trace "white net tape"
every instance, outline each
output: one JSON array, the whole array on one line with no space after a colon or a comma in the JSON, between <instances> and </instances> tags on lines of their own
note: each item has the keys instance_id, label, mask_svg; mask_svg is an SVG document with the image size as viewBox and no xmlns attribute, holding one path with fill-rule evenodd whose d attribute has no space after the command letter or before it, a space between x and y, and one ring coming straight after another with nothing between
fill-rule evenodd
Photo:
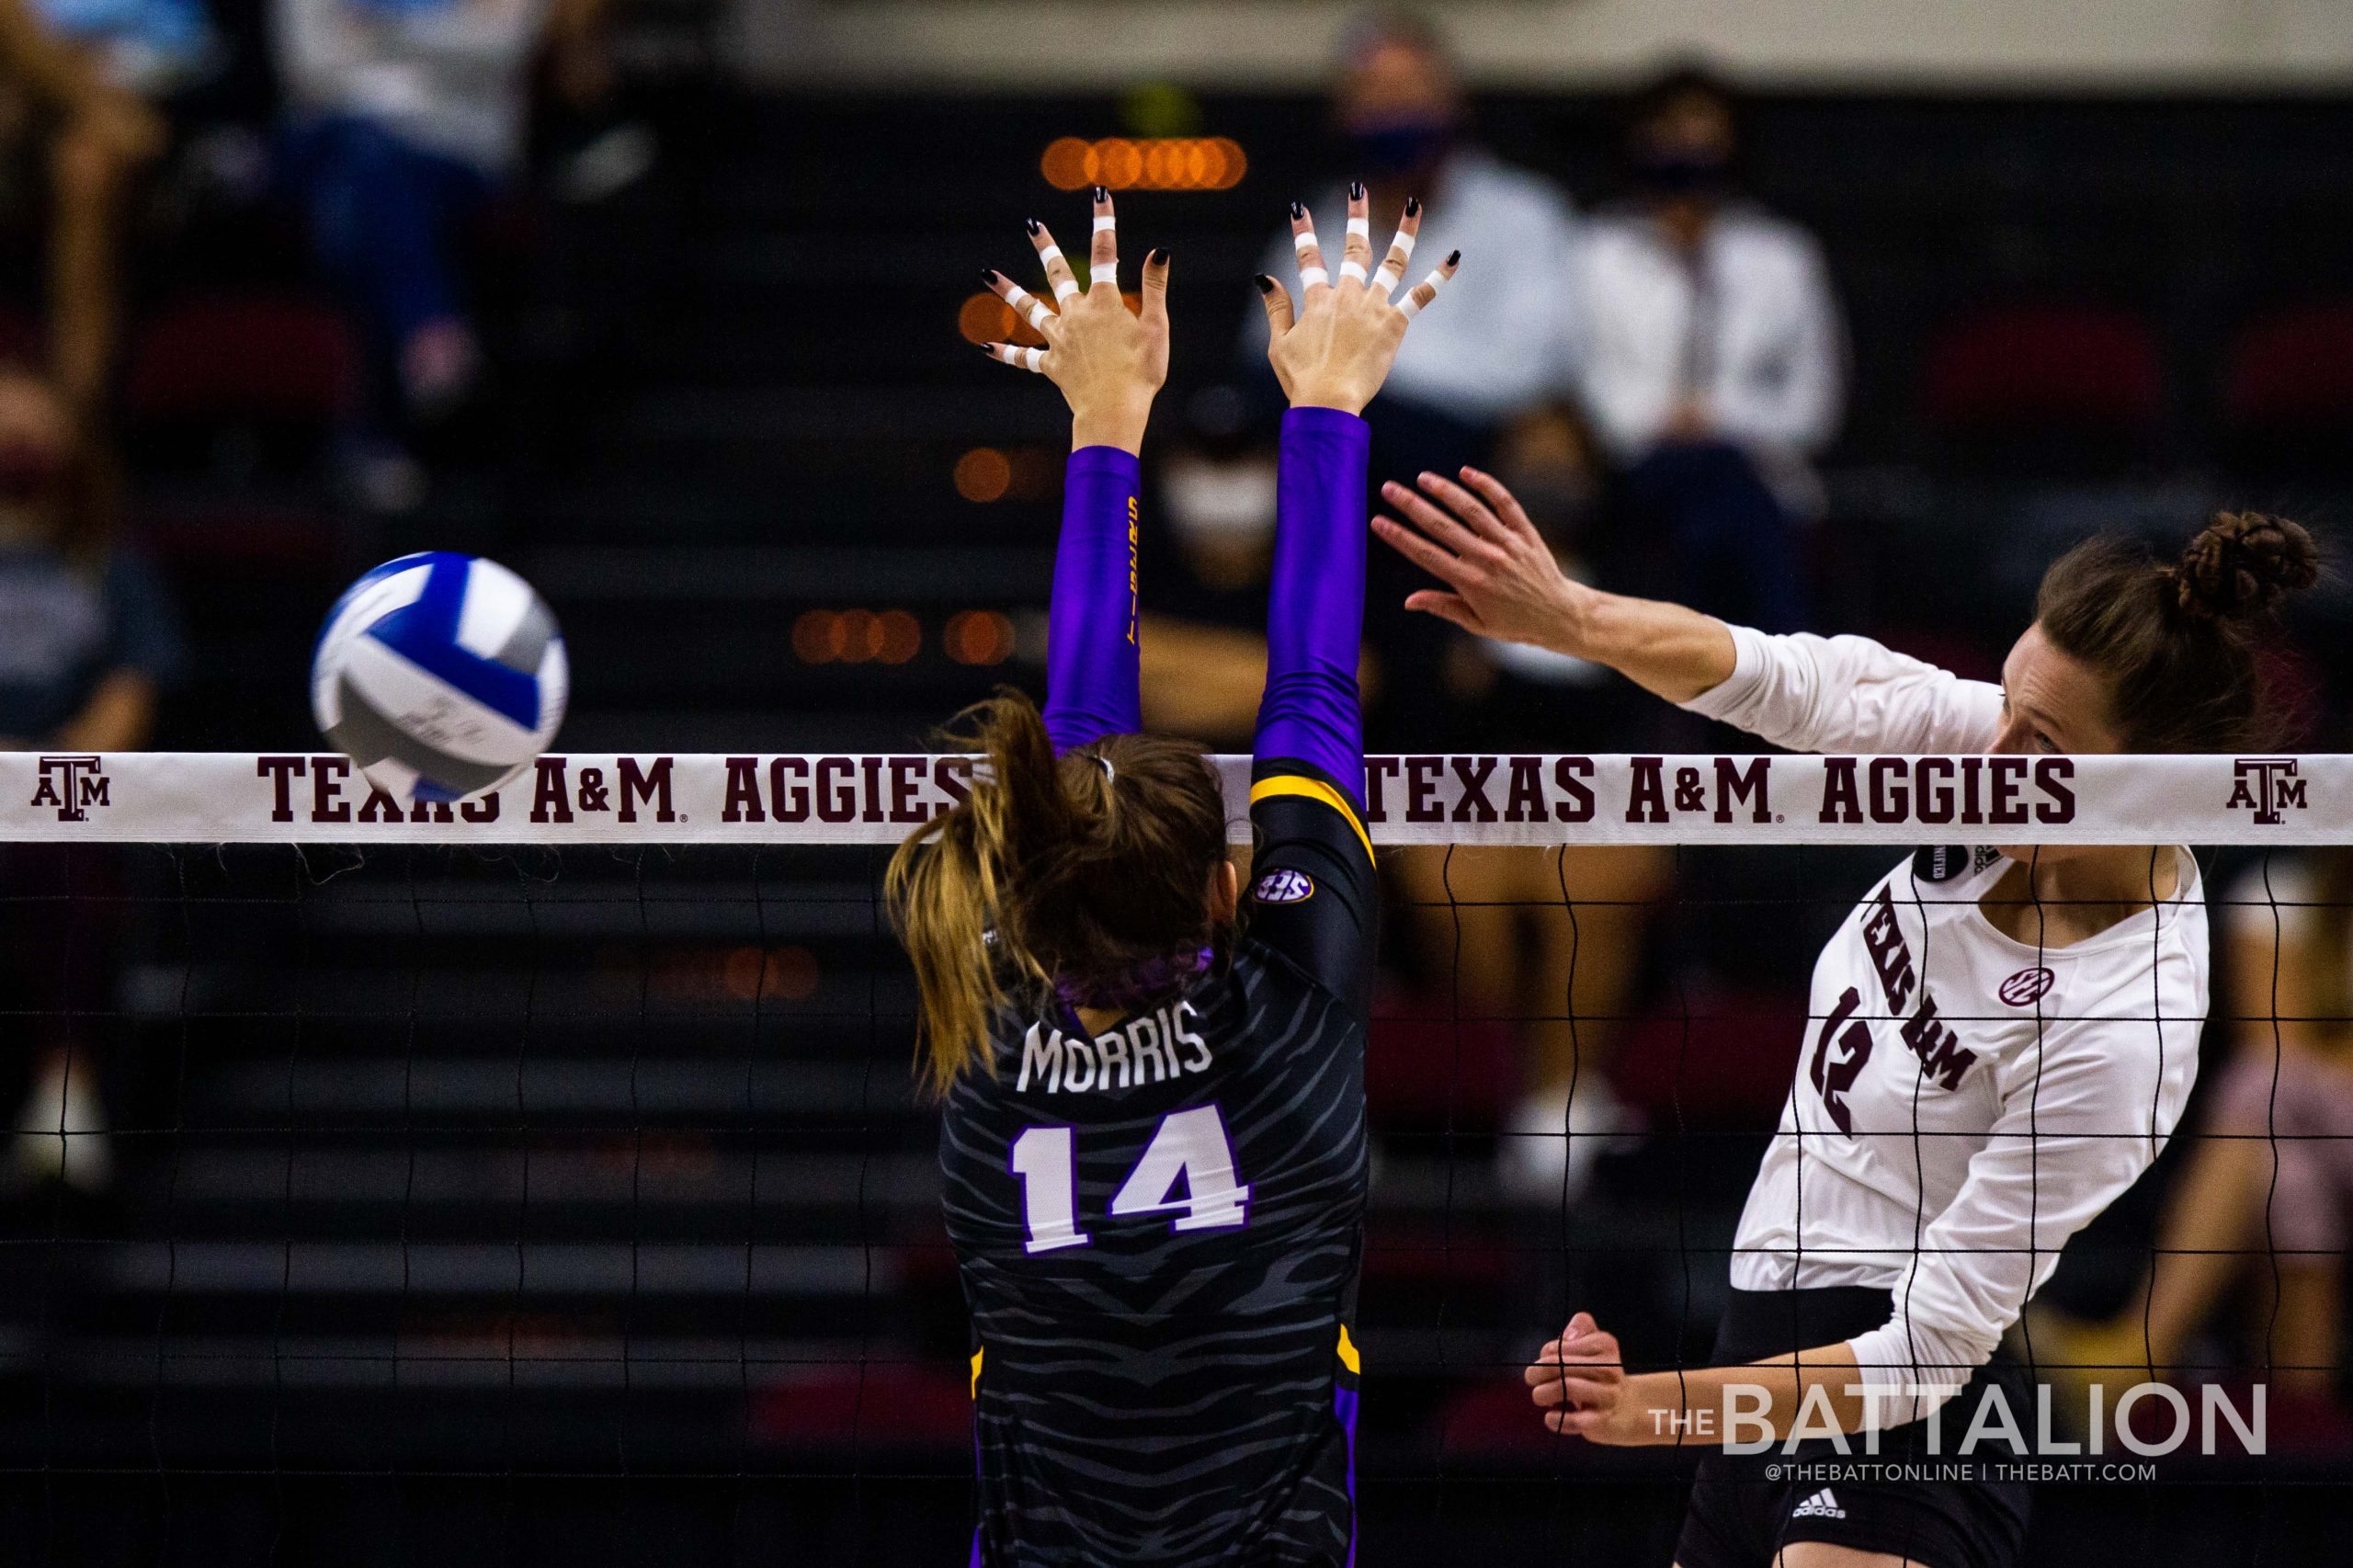
<instances>
[{"instance_id":1,"label":"white net tape","mask_svg":"<svg viewBox=\"0 0 2353 1568\"><path fill-rule=\"evenodd\" d=\"M2353 756L1890 756L1427 754L1368 758L1367 824L1377 844L1914 844L1961 839L2005 844L2189 842L2296 845L2353 842ZM892 843L961 797L973 761L952 755L575 755L545 756L503 789L459 805L406 806L372 788L346 757L331 754L159 753L94 755L0 753L0 841L190 843L663 843L858 845ZM1247 842L1248 757L1219 756L1236 841Z\"/></svg>"}]
</instances>

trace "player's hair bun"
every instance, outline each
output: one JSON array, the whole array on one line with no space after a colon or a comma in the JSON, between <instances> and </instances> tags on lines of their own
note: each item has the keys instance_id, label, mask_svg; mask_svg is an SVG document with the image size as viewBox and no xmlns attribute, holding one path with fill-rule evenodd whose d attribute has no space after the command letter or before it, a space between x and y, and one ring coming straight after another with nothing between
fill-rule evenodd
<instances>
[{"instance_id":1,"label":"player's hair bun","mask_svg":"<svg viewBox=\"0 0 2353 1568\"><path fill-rule=\"evenodd\" d=\"M2271 611L2287 594L2309 587L2317 580L2320 569L2319 548L2307 529L2294 521L2255 512L2222 512L2187 545L2177 563L2168 569L2178 608L2194 619L2216 621L2245 620Z\"/></svg>"}]
</instances>

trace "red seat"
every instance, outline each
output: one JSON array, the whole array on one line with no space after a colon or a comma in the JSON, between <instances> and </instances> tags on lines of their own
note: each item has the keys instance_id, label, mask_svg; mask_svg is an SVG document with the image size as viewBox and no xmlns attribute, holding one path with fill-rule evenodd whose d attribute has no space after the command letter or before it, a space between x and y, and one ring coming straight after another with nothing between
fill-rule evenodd
<instances>
[{"instance_id":1,"label":"red seat","mask_svg":"<svg viewBox=\"0 0 2353 1568\"><path fill-rule=\"evenodd\" d=\"M1376 999L1368 1039L1366 1088L1369 1111L1375 1126L1419 1130L1451 1125L1461 1131L1493 1128L1517 1088L1522 1051L1511 1021L1500 1018L1456 1018L1448 998L1384 990Z\"/></svg>"},{"instance_id":2,"label":"red seat","mask_svg":"<svg viewBox=\"0 0 2353 1568\"><path fill-rule=\"evenodd\" d=\"M2152 430L2163 408L2164 371L2155 338L2143 320L2128 312L2084 303L1991 307L1955 322L1936 336L1927 351L1924 379L1924 411L1930 424L1943 433L1971 437L2088 433L2131 437Z\"/></svg>"},{"instance_id":3,"label":"red seat","mask_svg":"<svg viewBox=\"0 0 2353 1568\"><path fill-rule=\"evenodd\" d=\"M155 423L255 420L293 425L324 425L338 421L352 405L359 384L358 356L347 325L337 312L313 301L274 297L219 297L181 302L149 321L137 335L124 385L125 408L134 421Z\"/></svg>"},{"instance_id":4,"label":"red seat","mask_svg":"<svg viewBox=\"0 0 2353 1568\"><path fill-rule=\"evenodd\" d=\"M1610 1077L1622 1101L1645 1113L1652 1127L1664 1130L1684 1125L1726 1125L1765 1130L1773 1126L1791 1081L1806 1026L1806 999L1796 993L1695 988L1646 1012L1633 1023L1611 1062Z\"/></svg>"},{"instance_id":5,"label":"red seat","mask_svg":"<svg viewBox=\"0 0 2353 1568\"><path fill-rule=\"evenodd\" d=\"M2227 358L2223 392L2224 415L2231 426L2243 430L2278 425L2309 429L2323 426L2353 426L2353 300L2304 304L2278 311L2249 323L2241 331Z\"/></svg>"}]
</instances>

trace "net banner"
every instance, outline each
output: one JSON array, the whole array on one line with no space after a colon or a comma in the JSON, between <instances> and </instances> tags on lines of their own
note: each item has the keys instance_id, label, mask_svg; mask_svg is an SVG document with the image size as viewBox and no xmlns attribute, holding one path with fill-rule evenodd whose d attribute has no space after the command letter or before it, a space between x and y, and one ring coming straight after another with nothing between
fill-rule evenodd
<instances>
[{"instance_id":1,"label":"net banner","mask_svg":"<svg viewBox=\"0 0 2353 1568\"><path fill-rule=\"evenodd\" d=\"M2353 843L2353 756L1893 756L1431 754L1369 757L1365 805L1373 840L1389 844L1805 844L2276 842L2281 845ZM101 755L0 753L0 841L176 843L576 843L892 844L962 797L975 761L959 755L571 755L544 756L502 789L457 804L405 805L372 787L347 758L335 754L146 753ZM1236 842L1247 842L1248 757L1219 756Z\"/></svg>"}]
</instances>

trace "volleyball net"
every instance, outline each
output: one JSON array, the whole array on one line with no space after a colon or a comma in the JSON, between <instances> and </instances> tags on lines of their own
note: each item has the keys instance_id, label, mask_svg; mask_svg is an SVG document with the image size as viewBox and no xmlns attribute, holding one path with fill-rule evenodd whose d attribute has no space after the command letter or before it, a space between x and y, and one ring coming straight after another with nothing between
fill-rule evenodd
<instances>
[{"instance_id":1,"label":"volleyball net","mask_svg":"<svg viewBox=\"0 0 2353 1568\"><path fill-rule=\"evenodd\" d=\"M936 756L550 756L490 798L404 807L333 754L0 755L0 1003L15 1069L0 1263L0 1522L36 1540L112 1528L172 1554L224 1528L326 1540L320 1488L362 1488L362 1519L431 1494L445 1528L481 1525L482 1561L507 1561L549 1486L603 1522L578 1561L626 1560L616 1540L750 1562L778 1540L832 1540L838 1562L928 1562L963 1549L971 1459L964 1311L940 1220L935 1117L914 1085L914 992L880 897L889 848L968 788L970 758ZM1807 986L1815 953L1903 853L1960 867L1983 846L2195 845L2214 939L2201 1085L2172 1147L2135 1188L2075 1242L2040 1301L2093 1360L2187 1390L2268 1388L2268 1443L2163 1457L2190 1506L2086 1489L2078 1515L2095 1533L2117 1508L2185 1551L2228 1537L2235 1552L2342 1505L2353 1465L2333 1426L2341 1212L2353 1199L2353 756L2097 757L1427 755L1371 758L1365 803L1390 904L1367 1081L1376 1161L1362 1301L1365 1529L1438 1549L1515 1520L1495 1562L1659 1556L1679 1514L1688 1455L1598 1451L1542 1431L1518 1370L1576 1306L1615 1325L1639 1365L1705 1365L1722 1303L1738 1208L1814 1033ZM1247 758L1218 759L1245 853Z\"/></svg>"}]
</instances>

